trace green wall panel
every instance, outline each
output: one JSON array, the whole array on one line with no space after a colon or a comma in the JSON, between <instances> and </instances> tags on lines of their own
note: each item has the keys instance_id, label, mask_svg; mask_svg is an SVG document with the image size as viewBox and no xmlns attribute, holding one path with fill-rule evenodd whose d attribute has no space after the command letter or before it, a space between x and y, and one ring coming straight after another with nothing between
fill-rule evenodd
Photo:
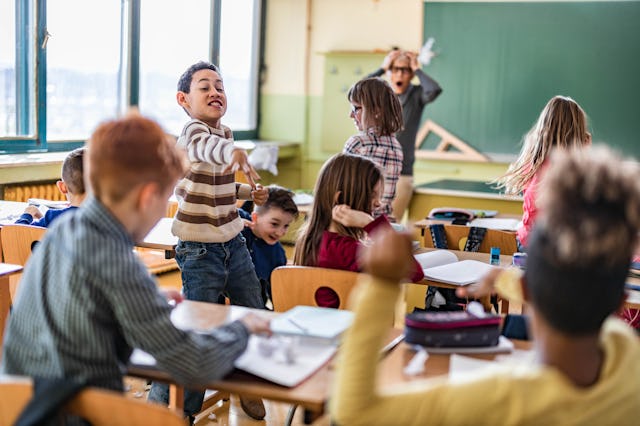
<instances>
[{"instance_id":1,"label":"green wall panel","mask_svg":"<svg viewBox=\"0 0 640 426\"><path fill-rule=\"evenodd\" d=\"M295 142L302 142L306 139L305 116L305 96L301 95L283 95L261 94L259 138L265 140L273 140Z\"/></svg>"},{"instance_id":2,"label":"green wall panel","mask_svg":"<svg viewBox=\"0 0 640 426\"><path fill-rule=\"evenodd\" d=\"M571 96L583 107L589 116L594 142L604 142L623 150L626 154L640 157L640 145L637 141L640 134L640 85L638 79L640 70L640 2L632 1L504 3L500 2L451 3L429 1L424 5L424 37L435 37L438 54L427 70L443 87L443 95L427 108L428 116L483 153L514 154L519 152L521 138L533 124L549 98L557 94Z\"/></svg>"}]
</instances>

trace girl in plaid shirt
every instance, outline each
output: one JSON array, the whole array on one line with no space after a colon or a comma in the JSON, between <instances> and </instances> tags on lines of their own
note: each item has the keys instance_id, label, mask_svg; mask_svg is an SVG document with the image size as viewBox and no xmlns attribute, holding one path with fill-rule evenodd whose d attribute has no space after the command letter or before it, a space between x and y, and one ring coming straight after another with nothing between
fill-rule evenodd
<instances>
[{"instance_id":1,"label":"girl in plaid shirt","mask_svg":"<svg viewBox=\"0 0 640 426\"><path fill-rule=\"evenodd\" d=\"M348 99L352 106L350 115L359 133L349 138L346 142L344 148L344 153L359 154L372 160L381 167L384 173L384 187L380 205L373 212L374 218L384 214L393 220L392 203L396 194L396 186L402 169L403 155L402 147L394 135L403 127L402 108L397 97L388 83L380 78L374 77L361 80L353 85L348 92Z\"/></svg>"}]
</instances>

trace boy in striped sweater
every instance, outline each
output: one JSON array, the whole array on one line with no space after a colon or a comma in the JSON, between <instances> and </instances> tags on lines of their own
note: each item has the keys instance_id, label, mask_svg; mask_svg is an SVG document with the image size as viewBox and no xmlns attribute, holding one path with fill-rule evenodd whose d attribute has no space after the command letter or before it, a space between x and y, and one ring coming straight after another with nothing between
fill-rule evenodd
<instances>
[{"instance_id":1,"label":"boy in striped sweater","mask_svg":"<svg viewBox=\"0 0 640 426\"><path fill-rule=\"evenodd\" d=\"M176 249L176 260L181 270L184 298L191 300L217 303L220 295L228 296L232 304L264 309L261 293L261 286L241 232L244 226L236 207L236 199L252 200L258 205L262 205L268 197L268 190L253 182L260 178L248 161L246 152L233 144L232 131L220 122L226 111L227 102L222 79L216 66L206 62L198 62L187 69L178 82L177 102L191 118L184 127L176 144L185 149L191 166L185 177L178 182L175 191L178 202L178 209L171 230L179 239ZM204 393L186 391L184 408L187 415L192 415L200 411ZM262 401L241 398L242 408L253 418L262 419L265 414ZM168 400L168 388L155 383L149 396L150 400L163 401ZM235 183L235 173L238 169L244 173L251 185Z\"/></svg>"}]
</instances>

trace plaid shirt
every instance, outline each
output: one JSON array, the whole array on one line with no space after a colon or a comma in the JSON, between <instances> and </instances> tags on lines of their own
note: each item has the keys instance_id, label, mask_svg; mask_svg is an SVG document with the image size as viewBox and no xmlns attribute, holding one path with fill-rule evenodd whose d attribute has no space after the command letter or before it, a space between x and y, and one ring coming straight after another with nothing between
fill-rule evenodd
<instances>
[{"instance_id":1,"label":"plaid shirt","mask_svg":"<svg viewBox=\"0 0 640 426\"><path fill-rule=\"evenodd\" d=\"M396 192L396 185L402 170L403 154L402 148L395 136L379 136L374 133L373 129L370 129L366 132L361 132L347 140L344 147L344 153L358 154L370 159L380 166L383 170L384 176L384 189L380 207L372 213L376 216L383 214L391 217L392 205Z\"/></svg>"},{"instance_id":2,"label":"plaid shirt","mask_svg":"<svg viewBox=\"0 0 640 426\"><path fill-rule=\"evenodd\" d=\"M194 385L220 379L231 371L235 360L247 347L248 331L238 320L206 333L187 332L177 329L170 320L171 308L158 291L154 280L132 250L133 242L124 227L99 200L90 197L83 203L83 207L56 220L33 252L20 283L20 290L10 316L5 336L0 373L50 378L84 378L92 385L121 391L123 368L135 346L155 356L158 367L170 373L177 382Z\"/></svg>"}]
</instances>

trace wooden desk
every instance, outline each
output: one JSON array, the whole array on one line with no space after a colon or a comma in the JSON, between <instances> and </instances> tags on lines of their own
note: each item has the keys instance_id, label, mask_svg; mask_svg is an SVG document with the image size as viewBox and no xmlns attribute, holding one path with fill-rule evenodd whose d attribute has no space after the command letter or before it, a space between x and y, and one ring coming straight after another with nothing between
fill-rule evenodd
<instances>
[{"instance_id":1,"label":"wooden desk","mask_svg":"<svg viewBox=\"0 0 640 426\"><path fill-rule=\"evenodd\" d=\"M175 256L175 247L178 242L178 237L174 236L171 231L173 220L173 218L164 217L160 219L156 225L141 242L137 242L136 246L145 248L149 248L165 250L165 258L171 258Z\"/></svg>"},{"instance_id":2,"label":"wooden desk","mask_svg":"<svg viewBox=\"0 0 640 426\"><path fill-rule=\"evenodd\" d=\"M302 406L308 413L309 418L316 418L324 413L325 404L329 397L330 385L333 375L333 359L323 366L311 376L296 387L289 388L278 385L239 370L235 370L224 379L207 384L206 388L224 392L268 399ZM215 304L191 301L184 301L173 311L172 320L179 328L201 329L205 330L210 329L239 318L248 312L253 312L266 316L274 316L279 314L270 311L254 310L237 306ZM129 365L128 374L154 380L172 383L172 377L167 373L159 370L154 367ZM391 351L400 341L401 331L394 329L390 333L387 345L384 350ZM181 388L175 385L171 385L171 392L180 394ZM173 408L179 408L182 400L175 397L171 399L177 403Z\"/></svg>"},{"instance_id":3,"label":"wooden desk","mask_svg":"<svg viewBox=\"0 0 640 426\"><path fill-rule=\"evenodd\" d=\"M410 221L417 221L425 218L431 209L439 207L455 207L469 209L497 210L502 214L522 215L522 197L504 195L485 182L447 179L437 181L420 184L415 187L409 210Z\"/></svg>"},{"instance_id":4,"label":"wooden desk","mask_svg":"<svg viewBox=\"0 0 640 426\"><path fill-rule=\"evenodd\" d=\"M407 376L403 374L404 368L415 354L410 345L403 342L400 344L383 359L378 369L378 387L381 389L417 380L445 375L449 373L450 359L450 354L430 354L425 364L425 371L421 374L414 376ZM533 347L533 342L527 341L521 341L513 340L515 349L528 350ZM465 356L481 359L492 360L498 355L505 355L503 354L466 354Z\"/></svg>"},{"instance_id":5,"label":"wooden desk","mask_svg":"<svg viewBox=\"0 0 640 426\"><path fill-rule=\"evenodd\" d=\"M19 202L0 200L0 225L16 223L14 221L18 220L26 208L29 204L25 202Z\"/></svg>"},{"instance_id":6,"label":"wooden desk","mask_svg":"<svg viewBox=\"0 0 640 426\"><path fill-rule=\"evenodd\" d=\"M299 405L310 411L319 415L324 412L324 405L329 395L329 386L332 375L332 367L330 363L324 366L301 384L293 388L288 388L274 384L265 380L244 372L236 370L222 380L208 383L206 388L225 392L257 397ZM187 327L195 329L209 329L234 320L251 311L242 307L190 301L183 301L172 315L172 320L177 326L182 328ZM128 374L132 375L171 383L173 378L167 373L150 367L130 366ZM269 311L253 310L261 315L278 315Z\"/></svg>"},{"instance_id":7,"label":"wooden desk","mask_svg":"<svg viewBox=\"0 0 640 426\"><path fill-rule=\"evenodd\" d=\"M421 236L424 237L425 235L425 230L430 226L436 224L448 225L452 224L452 220L440 219L430 219L424 218L414 222L414 227L420 230ZM500 213L494 217L497 219L519 219L523 218L521 214L516 215L514 214L502 214ZM509 232L514 232L513 230Z\"/></svg>"},{"instance_id":8,"label":"wooden desk","mask_svg":"<svg viewBox=\"0 0 640 426\"><path fill-rule=\"evenodd\" d=\"M12 304L10 288L10 276L21 272L23 268L22 266L3 263L0 263L0 348L2 343L5 328L11 305Z\"/></svg>"}]
</instances>

